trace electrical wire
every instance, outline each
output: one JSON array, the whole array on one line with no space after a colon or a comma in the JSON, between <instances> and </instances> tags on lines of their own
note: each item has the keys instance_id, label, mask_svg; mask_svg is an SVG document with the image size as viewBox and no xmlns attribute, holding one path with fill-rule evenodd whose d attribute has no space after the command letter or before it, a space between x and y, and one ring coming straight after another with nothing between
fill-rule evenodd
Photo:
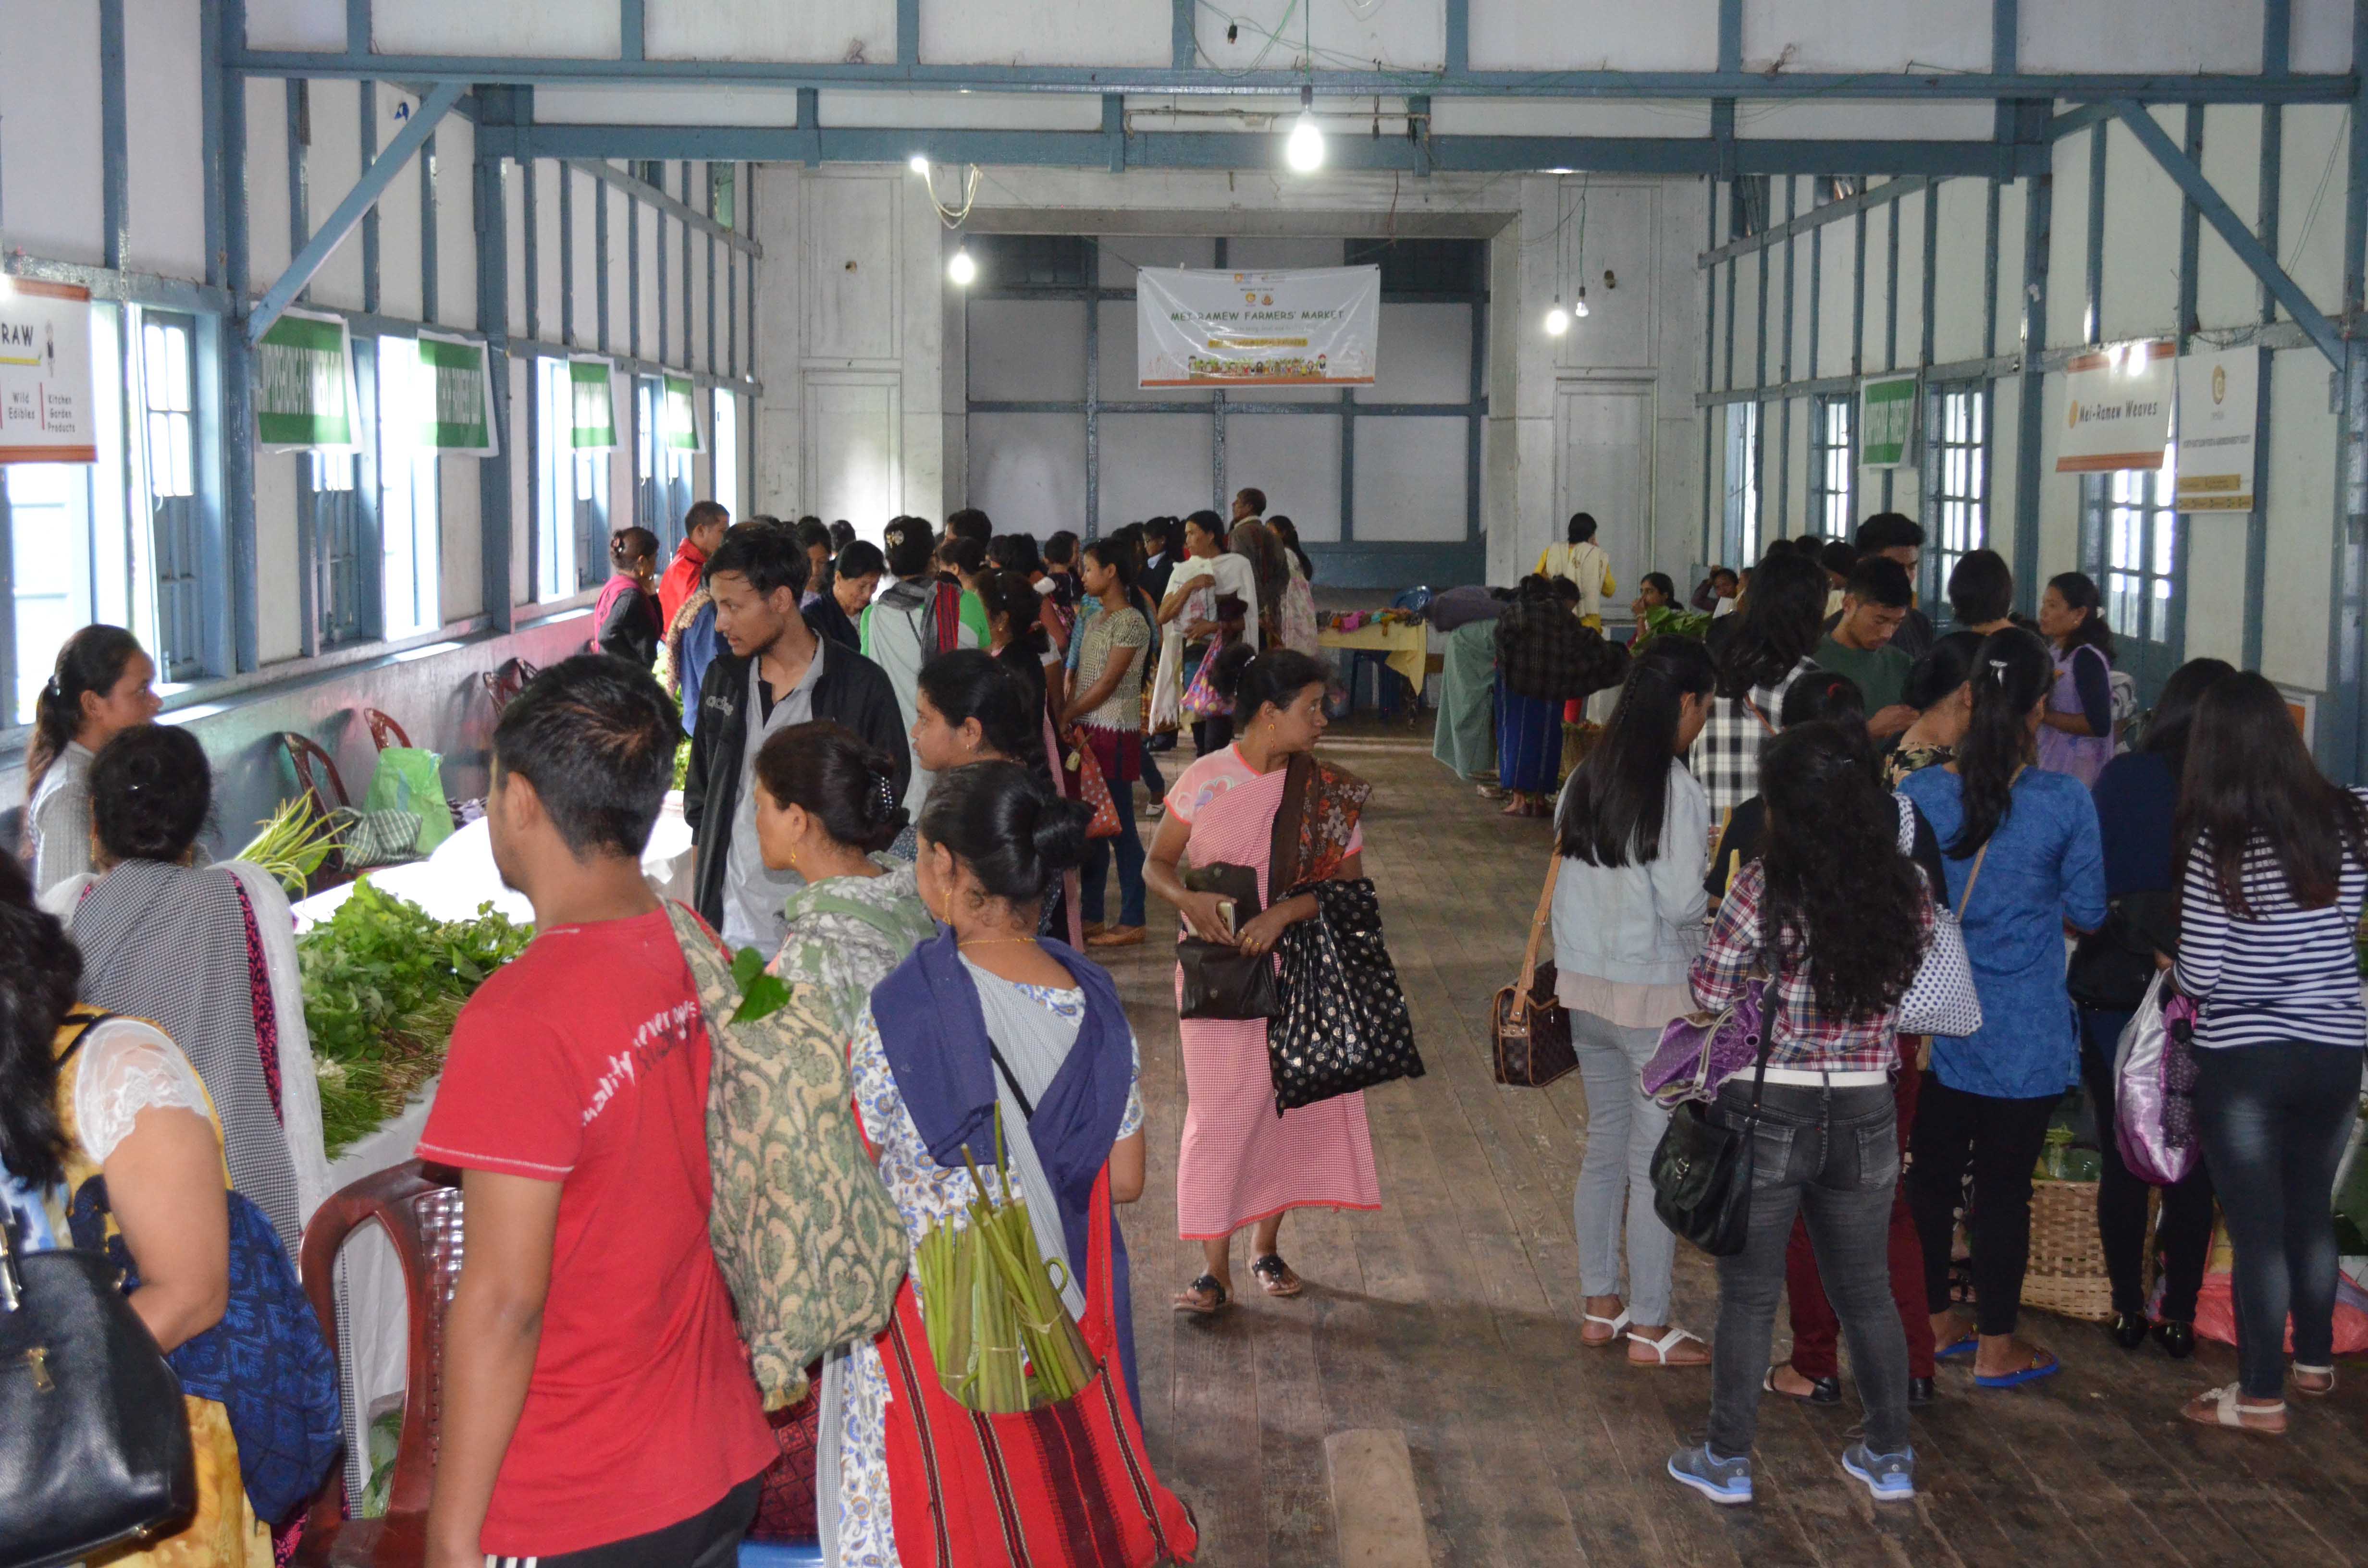
<instances>
[{"instance_id":1,"label":"electrical wire","mask_svg":"<svg viewBox=\"0 0 2368 1568\"><path fill-rule=\"evenodd\" d=\"M963 193L959 210L951 209L939 199L935 187L935 165L924 171L925 187L932 206L944 227L949 230L958 230L969 215L975 201L982 176L981 169L975 165L964 165Z\"/></svg>"}]
</instances>

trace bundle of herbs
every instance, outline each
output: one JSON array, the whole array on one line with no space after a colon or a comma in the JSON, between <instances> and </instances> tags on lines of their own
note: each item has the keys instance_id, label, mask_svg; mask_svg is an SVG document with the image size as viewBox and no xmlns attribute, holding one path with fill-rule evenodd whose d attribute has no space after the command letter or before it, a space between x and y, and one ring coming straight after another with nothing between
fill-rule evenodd
<instances>
[{"instance_id":1,"label":"bundle of herbs","mask_svg":"<svg viewBox=\"0 0 2368 1568\"><path fill-rule=\"evenodd\" d=\"M297 944L308 1029L312 1038L327 1151L330 1158L401 1111L410 1097L439 1071L460 1008L489 974L522 951L532 934L483 903L473 920L439 923L415 905L361 881L331 918L306 934Z\"/></svg>"},{"instance_id":2,"label":"bundle of herbs","mask_svg":"<svg viewBox=\"0 0 2368 1568\"><path fill-rule=\"evenodd\" d=\"M1041 1256L1025 1200L1013 1195L999 1107L994 1123L1000 1202L992 1199L974 1162L965 1153L973 1192L964 1221L944 1220L925 1233L916 1249L913 1273L932 1356L946 1392L968 1408L987 1414L1017 1414L1072 1398L1088 1383L1098 1369L1062 1298L1057 1265Z\"/></svg>"},{"instance_id":3,"label":"bundle of herbs","mask_svg":"<svg viewBox=\"0 0 2368 1568\"><path fill-rule=\"evenodd\" d=\"M308 794L281 803L272 816L257 824L258 834L232 858L257 865L278 881L291 899L304 897L311 877L318 872L332 850L339 846L339 831L330 818L315 809L314 797Z\"/></svg>"}]
</instances>

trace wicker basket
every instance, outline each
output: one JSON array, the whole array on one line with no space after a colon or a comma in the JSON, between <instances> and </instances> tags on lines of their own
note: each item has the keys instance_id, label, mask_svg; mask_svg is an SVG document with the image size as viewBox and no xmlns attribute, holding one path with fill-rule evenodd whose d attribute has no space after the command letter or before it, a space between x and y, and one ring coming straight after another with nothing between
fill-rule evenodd
<instances>
[{"instance_id":1,"label":"wicker basket","mask_svg":"<svg viewBox=\"0 0 2368 1568\"><path fill-rule=\"evenodd\" d=\"M2037 1179L2032 1182L2029 1259L2021 1299L2025 1306L2089 1322L2109 1322L2113 1312L2112 1294L2096 1218L2098 1182Z\"/></svg>"}]
</instances>

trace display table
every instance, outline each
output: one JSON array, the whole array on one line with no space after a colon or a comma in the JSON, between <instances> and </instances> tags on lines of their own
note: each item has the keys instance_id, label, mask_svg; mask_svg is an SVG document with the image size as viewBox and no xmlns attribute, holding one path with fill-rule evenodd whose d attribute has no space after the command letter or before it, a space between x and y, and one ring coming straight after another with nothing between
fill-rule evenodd
<instances>
[{"instance_id":1,"label":"display table","mask_svg":"<svg viewBox=\"0 0 2368 1568\"><path fill-rule=\"evenodd\" d=\"M1384 653L1389 667L1407 682L1419 698L1426 682L1429 652L1428 626L1418 622L1370 622L1353 631L1320 630L1318 644L1326 649Z\"/></svg>"}]
</instances>

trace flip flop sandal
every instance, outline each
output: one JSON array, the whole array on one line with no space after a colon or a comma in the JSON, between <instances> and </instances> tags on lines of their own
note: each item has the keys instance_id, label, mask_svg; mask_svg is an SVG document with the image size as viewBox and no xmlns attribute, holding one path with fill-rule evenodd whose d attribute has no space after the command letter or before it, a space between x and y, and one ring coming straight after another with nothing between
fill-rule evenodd
<instances>
[{"instance_id":1,"label":"flip flop sandal","mask_svg":"<svg viewBox=\"0 0 2368 1568\"><path fill-rule=\"evenodd\" d=\"M1176 1311L1200 1316L1214 1316L1230 1304L1231 1297L1225 1287L1212 1275L1204 1274L1188 1284L1187 1291L1196 1295L1206 1295L1213 1298L1207 1305L1201 1305L1180 1301L1173 1303Z\"/></svg>"},{"instance_id":2,"label":"flip flop sandal","mask_svg":"<svg viewBox=\"0 0 2368 1568\"><path fill-rule=\"evenodd\" d=\"M2323 1398L2333 1394L2336 1387L2336 1371L2332 1366L2317 1367L2293 1364L2290 1369L2295 1380L2293 1386L2294 1393L2306 1397ZM2322 1379L2321 1382L2306 1383L2301 1381L2303 1378Z\"/></svg>"},{"instance_id":3,"label":"flip flop sandal","mask_svg":"<svg viewBox=\"0 0 2368 1568\"><path fill-rule=\"evenodd\" d=\"M1642 1345L1655 1353L1655 1359L1647 1360L1630 1356L1629 1365L1659 1369L1691 1369L1708 1367L1709 1362L1671 1362L1669 1353L1686 1340L1707 1346L1705 1340L1682 1329L1674 1326L1659 1340L1645 1340L1632 1329L1624 1335L1631 1346Z\"/></svg>"},{"instance_id":4,"label":"flip flop sandal","mask_svg":"<svg viewBox=\"0 0 2368 1568\"><path fill-rule=\"evenodd\" d=\"M1583 1324L1602 1325L1607 1331L1604 1336L1599 1339L1588 1338L1583 1328L1580 1341L1583 1346L1600 1349L1613 1346L1622 1343L1632 1320L1629 1313L1624 1309L1615 1317L1610 1318L1589 1313L1583 1313Z\"/></svg>"},{"instance_id":5,"label":"flip flop sandal","mask_svg":"<svg viewBox=\"0 0 2368 1568\"><path fill-rule=\"evenodd\" d=\"M2241 1384L2233 1383L2208 1391L2181 1408L2182 1417L2198 1424L2251 1432L2262 1436L2283 1436L2283 1429L2247 1425L2244 1415L2284 1415L2286 1407L2282 1400L2273 1405L2240 1408ZM2199 1413L2198 1406L2210 1415Z\"/></svg>"},{"instance_id":6,"label":"flip flop sandal","mask_svg":"<svg viewBox=\"0 0 2368 1568\"><path fill-rule=\"evenodd\" d=\"M1966 1335L1935 1350L1935 1360L1971 1360L1978 1350L1979 1335L1975 1334Z\"/></svg>"},{"instance_id":7,"label":"flip flop sandal","mask_svg":"<svg viewBox=\"0 0 2368 1568\"><path fill-rule=\"evenodd\" d=\"M2008 1389L2041 1381L2057 1374L2062 1369L2060 1360L2051 1352L2041 1350L2034 1354L2043 1358L2013 1372L1992 1376L1976 1375L1975 1380L1978 1387L1991 1389Z\"/></svg>"},{"instance_id":8,"label":"flip flop sandal","mask_svg":"<svg viewBox=\"0 0 2368 1568\"><path fill-rule=\"evenodd\" d=\"M1265 1292L1272 1297L1288 1298L1298 1296L1304 1289L1304 1281L1291 1271L1279 1254L1267 1254L1253 1259L1250 1265L1250 1271L1260 1282Z\"/></svg>"}]
</instances>

